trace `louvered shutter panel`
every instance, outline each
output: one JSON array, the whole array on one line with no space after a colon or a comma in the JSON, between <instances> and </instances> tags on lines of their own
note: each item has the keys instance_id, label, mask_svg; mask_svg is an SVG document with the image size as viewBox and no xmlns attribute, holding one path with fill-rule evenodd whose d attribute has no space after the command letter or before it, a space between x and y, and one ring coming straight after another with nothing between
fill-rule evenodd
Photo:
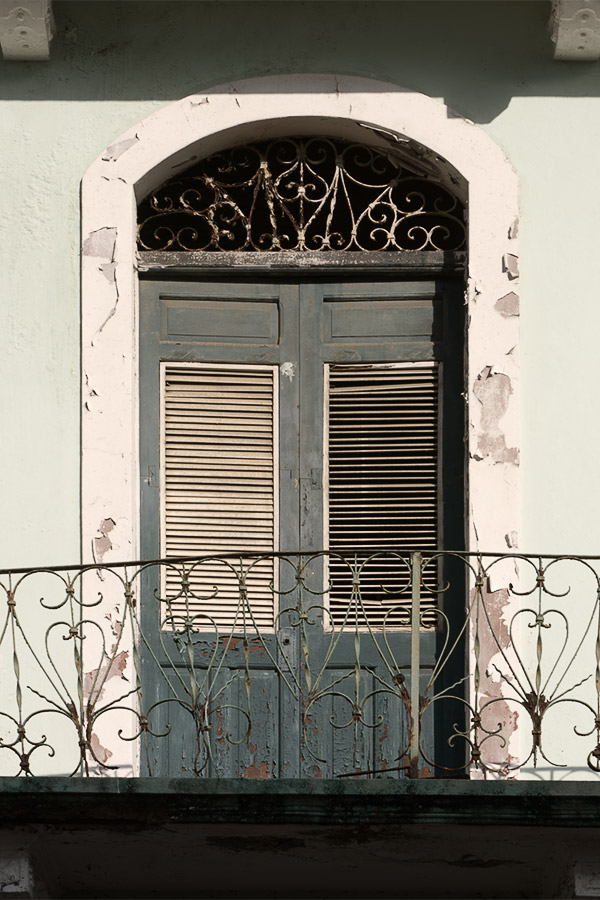
<instances>
[{"instance_id":1,"label":"louvered shutter panel","mask_svg":"<svg viewBox=\"0 0 600 900\"><path fill-rule=\"evenodd\" d=\"M272 554L276 545L277 466L275 457L276 439L276 375L274 367L192 364L163 364L162 463L162 550L165 557L224 555L236 550L251 554ZM210 629L211 623L202 616L210 616L219 626L242 627L243 620L238 579L230 568L240 561L239 553L228 561L206 561L192 571L190 597L174 599L171 605L174 614L196 616L196 627ZM256 562L249 577L248 595L255 623L263 628L274 627L274 564L272 559ZM166 597L176 598L182 587L177 573L166 573Z\"/></svg>"},{"instance_id":2,"label":"louvered shutter panel","mask_svg":"<svg viewBox=\"0 0 600 900\"><path fill-rule=\"evenodd\" d=\"M330 551L343 550L346 555L364 563L375 549L405 552L434 550L438 545L439 522L438 405L438 365L432 362L329 366L327 427L328 433L328 530ZM406 625L410 591L398 592L408 582L408 569L395 559L382 556L366 562L361 574L360 602L349 609L352 582L347 565L332 558L329 570L330 583L329 604L333 623L351 622L365 625L365 612L370 626L402 627ZM434 592L423 598L423 609L435 606L436 598ZM433 567L428 580L429 587L436 588L437 572Z\"/></svg>"}]
</instances>

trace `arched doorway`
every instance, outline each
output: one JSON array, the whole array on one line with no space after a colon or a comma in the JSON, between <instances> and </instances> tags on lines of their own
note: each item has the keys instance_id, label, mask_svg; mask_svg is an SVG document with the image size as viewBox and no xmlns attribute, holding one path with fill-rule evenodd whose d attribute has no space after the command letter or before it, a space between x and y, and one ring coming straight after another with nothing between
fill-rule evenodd
<instances>
[{"instance_id":1,"label":"arched doorway","mask_svg":"<svg viewBox=\"0 0 600 900\"><path fill-rule=\"evenodd\" d=\"M182 743L157 742L153 763L166 773L242 776L262 770L271 777L397 773L407 766L410 728L411 644L410 552L464 548L464 458L463 307L466 218L464 204L418 156L315 134L233 146L199 161L146 196L138 206L139 259L150 263L140 291L140 469L158 473L157 482L142 479L141 510L142 557L203 558L200 562L167 566L161 585L148 589L142 610L143 634L155 636L144 671L152 672L160 659L163 689L148 677L154 731L189 735ZM459 579L453 578L454 598L440 618L442 565L431 564L423 582L420 678L426 684L449 630L440 626L464 608ZM420 739L426 759L440 759L433 722ZM227 740L209 733L215 718ZM457 681L456 666L446 665L446 676ZM214 653L219 641L227 643L227 653ZM248 696L238 695L243 672Z\"/></svg>"},{"instance_id":2,"label":"arched doorway","mask_svg":"<svg viewBox=\"0 0 600 900\"><path fill-rule=\"evenodd\" d=\"M86 175L83 188L83 357L84 377L82 521L84 553L110 530L110 541L100 540L105 560L140 556L139 478L152 481L154 473L139 469L137 397L138 305L136 271L165 271L159 257L135 259L134 198L142 199L172 171L184 171L194 160L253 139L285 135L322 135L366 143L371 147L416 155L425 170L437 171L444 185L469 200L468 310L466 395L469 402L469 460L468 549L477 537L488 546L498 547L508 534L513 541L518 524L516 467L509 457L494 459L480 448L483 402L479 379L504 372L511 382L510 406L502 424L512 426L516 397L516 321L494 311L495 302L514 289L515 255L516 178L500 151L481 131L428 98L391 86L358 79L323 76L293 76L283 79L264 79L210 90L206 96L190 97L162 110L107 149ZM352 261L349 267L355 278L361 265ZM212 253L212 268L219 269L218 254ZM182 273L172 266L169 272L178 280ZM338 284L348 275L340 269L337 273Z\"/></svg>"}]
</instances>

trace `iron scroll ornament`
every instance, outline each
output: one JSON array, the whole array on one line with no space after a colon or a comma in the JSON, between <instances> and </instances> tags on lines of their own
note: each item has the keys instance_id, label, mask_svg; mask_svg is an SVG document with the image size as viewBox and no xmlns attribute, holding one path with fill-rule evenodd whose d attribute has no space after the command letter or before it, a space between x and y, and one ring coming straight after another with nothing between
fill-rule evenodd
<instances>
[{"instance_id":1,"label":"iron scroll ornament","mask_svg":"<svg viewBox=\"0 0 600 900\"><path fill-rule=\"evenodd\" d=\"M164 184L143 200L138 211L138 249L142 251L411 251L435 250L451 251L464 249L466 241L465 209L461 202L432 176L417 175L406 166L370 146L322 137L292 137L231 148L210 156Z\"/></svg>"}]
</instances>

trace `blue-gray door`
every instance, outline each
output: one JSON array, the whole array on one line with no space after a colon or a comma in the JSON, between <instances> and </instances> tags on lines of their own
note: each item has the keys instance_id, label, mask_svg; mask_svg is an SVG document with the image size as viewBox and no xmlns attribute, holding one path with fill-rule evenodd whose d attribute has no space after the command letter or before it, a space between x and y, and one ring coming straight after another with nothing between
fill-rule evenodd
<instances>
[{"instance_id":1,"label":"blue-gray door","mask_svg":"<svg viewBox=\"0 0 600 900\"><path fill-rule=\"evenodd\" d=\"M155 774L245 777L332 777L362 772L398 774L407 763L409 672L407 569L402 560L407 551L463 547L463 443L461 291L453 279L367 282L358 278L341 283L293 280L257 283L245 281L143 282L140 323L141 520L143 557L231 555L224 563L211 561L193 569L175 568L167 578L151 568L142 602L144 707L150 709L147 765ZM426 684L442 635L432 626L421 634L421 680ZM445 728L443 712L423 740L429 758ZM248 570L248 602L240 596L239 572Z\"/></svg>"}]
</instances>

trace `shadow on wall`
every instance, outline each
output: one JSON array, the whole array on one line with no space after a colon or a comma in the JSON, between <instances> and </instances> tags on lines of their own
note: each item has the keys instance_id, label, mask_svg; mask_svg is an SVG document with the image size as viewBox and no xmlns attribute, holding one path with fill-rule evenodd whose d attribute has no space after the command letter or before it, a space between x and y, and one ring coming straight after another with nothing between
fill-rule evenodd
<instances>
[{"instance_id":1,"label":"shadow on wall","mask_svg":"<svg viewBox=\"0 0 600 900\"><path fill-rule=\"evenodd\" d=\"M167 102L230 80L264 75L309 72L347 74L378 78L443 99L445 103L480 124L493 120L515 96L592 96L598 93L597 63L560 63L553 60L553 49L547 26L550 13L549 0L488 0L483 4L464 0L393 0L389 2L285 2L163 2L79 2L54 0L57 29L48 63L0 62L0 99L43 100L157 100Z\"/></svg>"},{"instance_id":2,"label":"shadow on wall","mask_svg":"<svg viewBox=\"0 0 600 900\"><path fill-rule=\"evenodd\" d=\"M573 861L595 854L594 836L588 831L569 835L565 829L512 828L445 825L383 827L335 825L328 827L304 825L193 825L173 824L164 829L150 823L146 826L87 829L80 824L12 831L11 839L28 848L38 887L46 890L33 896L92 898L180 897L195 898L268 898L286 900L376 898L380 900L411 898L573 897Z\"/></svg>"}]
</instances>

